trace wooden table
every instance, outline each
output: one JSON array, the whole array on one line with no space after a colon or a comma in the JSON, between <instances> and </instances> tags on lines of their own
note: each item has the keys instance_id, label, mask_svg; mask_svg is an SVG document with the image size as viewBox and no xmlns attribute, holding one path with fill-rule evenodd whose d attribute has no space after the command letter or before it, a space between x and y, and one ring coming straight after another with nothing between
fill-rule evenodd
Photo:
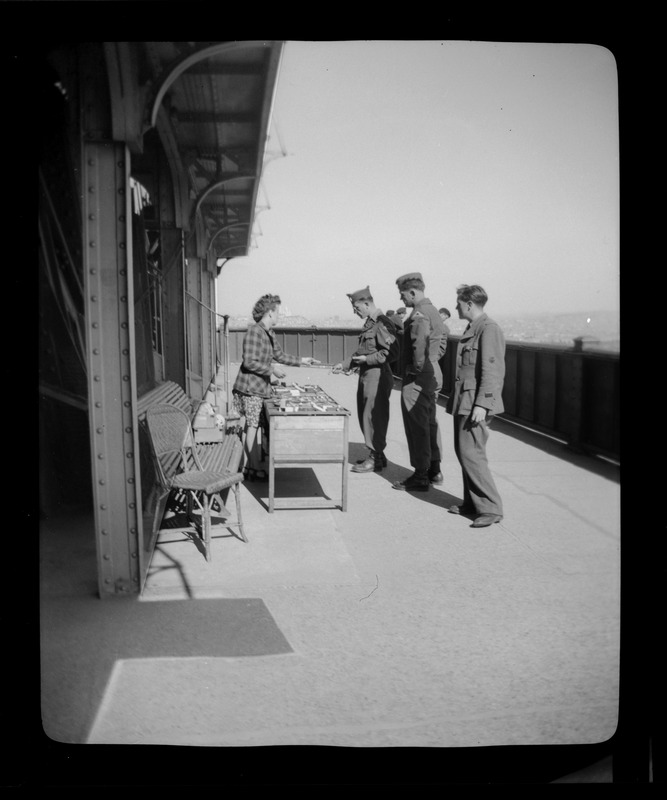
<instances>
[{"instance_id":1,"label":"wooden table","mask_svg":"<svg viewBox=\"0 0 667 800\"><path fill-rule=\"evenodd\" d=\"M275 508L318 508L323 507L347 509L348 445L350 411L340 405L317 386L309 385L288 384L274 387L272 398L265 401L264 407L269 429L268 454L268 511L272 514ZM340 464L342 473L340 502L320 497L275 498L275 468L333 463Z\"/></svg>"}]
</instances>

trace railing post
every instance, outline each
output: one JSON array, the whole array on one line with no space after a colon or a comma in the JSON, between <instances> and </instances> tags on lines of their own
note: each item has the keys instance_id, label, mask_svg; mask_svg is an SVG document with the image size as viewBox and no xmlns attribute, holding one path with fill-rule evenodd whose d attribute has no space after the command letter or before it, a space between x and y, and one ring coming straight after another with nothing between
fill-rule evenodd
<instances>
[{"instance_id":1,"label":"railing post","mask_svg":"<svg viewBox=\"0 0 667 800\"><path fill-rule=\"evenodd\" d=\"M570 384L570 412L571 416L568 442L568 446L571 450L581 453L585 452L585 448L582 443L583 419L583 413L585 408L583 379L584 363L584 347L585 343L597 342L593 337L585 336L574 337L571 379Z\"/></svg>"}]
</instances>

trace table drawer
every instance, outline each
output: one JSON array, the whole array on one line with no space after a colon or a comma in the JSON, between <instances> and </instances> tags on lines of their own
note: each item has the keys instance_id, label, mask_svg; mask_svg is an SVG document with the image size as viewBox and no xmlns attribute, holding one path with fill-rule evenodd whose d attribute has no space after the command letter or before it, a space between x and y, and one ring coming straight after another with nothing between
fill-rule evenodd
<instances>
[{"instance_id":1,"label":"table drawer","mask_svg":"<svg viewBox=\"0 0 667 800\"><path fill-rule=\"evenodd\" d=\"M345 418L341 416L337 417L314 416L310 417L301 416L290 418L280 417L272 420L273 425L271 435L271 452L276 456L293 455L341 455L345 446L344 430L345 426Z\"/></svg>"}]
</instances>

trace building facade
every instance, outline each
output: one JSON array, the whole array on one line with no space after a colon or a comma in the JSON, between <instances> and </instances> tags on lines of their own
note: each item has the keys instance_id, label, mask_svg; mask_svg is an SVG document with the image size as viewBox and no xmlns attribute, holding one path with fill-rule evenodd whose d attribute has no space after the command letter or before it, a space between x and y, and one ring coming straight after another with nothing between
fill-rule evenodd
<instances>
[{"instance_id":1,"label":"building facade","mask_svg":"<svg viewBox=\"0 0 667 800\"><path fill-rule=\"evenodd\" d=\"M218 363L215 279L227 259L246 255L251 245L262 168L282 50L281 42L51 42L38 64L35 90L47 123L41 130L39 166L39 275L40 515L51 515L70 504L89 502L94 510L99 596L140 593L154 544L153 511L156 478L149 445L138 419L141 398L165 380L175 382L193 401L203 399L215 378Z\"/></svg>"}]
</instances>

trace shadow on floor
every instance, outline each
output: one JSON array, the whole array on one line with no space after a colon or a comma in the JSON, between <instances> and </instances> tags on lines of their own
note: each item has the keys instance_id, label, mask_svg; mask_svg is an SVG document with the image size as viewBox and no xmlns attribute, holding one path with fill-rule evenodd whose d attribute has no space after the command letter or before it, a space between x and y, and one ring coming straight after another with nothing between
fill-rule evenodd
<instances>
[{"instance_id":1,"label":"shadow on floor","mask_svg":"<svg viewBox=\"0 0 667 800\"><path fill-rule=\"evenodd\" d=\"M462 503L462 499L443 490L439 487L432 486L427 492L411 492L410 495L422 501L446 510L453 505ZM413 473L412 468L407 468L389 460L381 472L373 473L389 484L388 488L398 495L399 491L392 488L393 482L403 481ZM350 442L348 452L348 462L351 468L356 462L364 459L368 452L364 443ZM351 471L349 480L362 476Z\"/></svg>"},{"instance_id":2,"label":"shadow on floor","mask_svg":"<svg viewBox=\"0 0 667 800\"><path fill-rule=\"evenodd\" d=\"M40 705L44 733L56 742L84 742L104 694L114 664L118 659L161 658L202 656L219 657L245 657L289 653L293 651L261 598L176 600L141 602L138 595L113 597L101 601L97 592L95 540L92 532L94 523L91 509L79 508L41 519L40 550L41 588L39 608L41 683ZM173 568L181 569L175 561Z\"/></svg>"}]
</instances>

